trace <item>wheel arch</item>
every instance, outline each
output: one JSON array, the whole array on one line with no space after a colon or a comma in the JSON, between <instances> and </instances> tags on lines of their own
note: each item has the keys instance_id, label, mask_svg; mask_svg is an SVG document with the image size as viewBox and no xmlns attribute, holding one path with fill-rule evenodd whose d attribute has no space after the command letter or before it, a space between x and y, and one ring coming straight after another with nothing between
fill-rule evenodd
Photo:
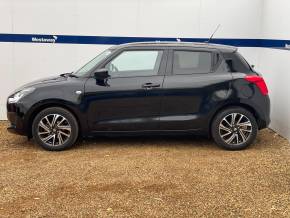
<instances>
[{"instance_id":1,"label":"wheel arch","mask_svg":"<svg viewBox=\"0 0 290 218\"><path fill-rule=\"evenodd\" d=\"M32 125L35 118L38 113L45 109L53 107L59 107L65 109L71 113L75 118L78 124L79 128L79 136L81 136L83 131L84 125L81 123L80 118L72 107L68 106L67 102L63 102L59 101L55 102L56 101L45 101L47 102L43 102L35 104L29 112L29 116L27 118L26 126L27 134L28 138L32 138Z\"/></svg>"},{"instance_id":2,"label":"wheel arch","mask_svg":"<svg viewBox=\"0 0 290 218\"><path fill-rule=\"evenodd\" d=\"M241 103L229 103L224 105L223 105L218 108L213 114L210 119L208 127L209 136L211 137L211 133L210 128L211 130L212 123L214 119L217 115L217 114L226 109L232 107L240 107L245 109L252 113L254 117L255 118L259 129L260 129L260 123L261 120L258 113L257 112L254 108L247 104Z\"/></svg>"}]
</instances>

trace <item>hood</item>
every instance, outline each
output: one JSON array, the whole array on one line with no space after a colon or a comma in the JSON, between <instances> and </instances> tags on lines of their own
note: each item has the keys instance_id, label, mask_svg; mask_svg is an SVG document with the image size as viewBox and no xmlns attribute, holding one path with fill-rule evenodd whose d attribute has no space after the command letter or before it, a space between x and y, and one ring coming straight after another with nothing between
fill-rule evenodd
<instances>
[{"instance_id":1,"label":"hood","mask_svg":"<svg viewBox=\"0 0 290 218\"><path fill-rule=\"evenodd\" d=\"M50 77L36 80L26 84L20 87L13 92L14 93L15 93L23 89L28 88L33 86L34 87L39 86L43 84L53 83L57 82L61 82L67 80L67 77L57 76L53 76L55 77Z\"/></svg>"}]
</instances>

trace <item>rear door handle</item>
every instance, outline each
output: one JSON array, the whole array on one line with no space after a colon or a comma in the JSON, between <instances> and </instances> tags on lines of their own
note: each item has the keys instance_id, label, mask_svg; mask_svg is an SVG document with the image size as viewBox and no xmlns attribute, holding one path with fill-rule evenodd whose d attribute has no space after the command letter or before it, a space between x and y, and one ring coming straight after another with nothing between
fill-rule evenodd
<instances>
[{"instance_id":1,"label":"rear door handle","mask_svg":"<svg viewBox=\"0 0 290 218\"><path fill-rule=\"evenodd\" d=\"M157 88L160 87L160 84L152 83L146 83L142 85L142 88L147 89Z\"/></svg>"}]
</instances>

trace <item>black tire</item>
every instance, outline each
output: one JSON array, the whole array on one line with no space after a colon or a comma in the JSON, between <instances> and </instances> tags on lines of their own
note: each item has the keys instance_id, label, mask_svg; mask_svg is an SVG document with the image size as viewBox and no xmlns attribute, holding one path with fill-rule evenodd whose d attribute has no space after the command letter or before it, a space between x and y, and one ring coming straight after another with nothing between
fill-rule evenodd
<instances>
[{"instance_id":1,"label":"black tire","mask_svg":"<svg viewBox=\"0 0 290 218\"><path fill-rule=\"evenodd\" d=\"M76 119L72 113L67 110L63 108L57 107L50 107L52 108L47 108L38 113L35 118L32 125L32 134L35 140L40 146L46 150L53 151L59 151L67 149L73 146L76 141L78 137L79 130L78 123ZM61 125L48 125L53 123L53 121L46 123L45 127L50 127L49 130L41 127L40 123L41 121L45 122L46 117L49 119L51 115L53 120L55 114L59 119L58 123L62 123L60 119L65 118L64 121L65 125L64 130L59 130L57 127L59 126L61 129ZM50 142L48 140L46 144L44 141L45 139L46 135L51 136L53 133L54 137L50 140L54 142ZM44 131L44 140L39 134L43 129ZM58 132L62 132L68 135L63 135ZM46 134L45 132L50 132ZM61 136L57 135L60 134ZM58 144L57 142L58 139Z\"/></svg>"},{"instance_id":2,"label":"black tire","mask_svg":"<svg viewBox=\"0 0 290 218\"><path fill-rule=\"evenodd\" d=\"M211 127L211 134L216 144L223 148L227 150L241 150L246 148L253 143L257 136L258 128L256 120L252 113L245 109L241 107L230 107L221 111L217 114L213 120ZM223 130L224 125L229 118L231 119L230 121L234 120L236 121L235 125L230 125L226 126L227 129ZM241 121L239 126L238 121L241 115L246 116L242 118L245 122L243 123ZM243 126L241 127L240 125L245 123L247 123L247 127ZM230 142L232 136L235 135L232 142L231 140ZM237 114L236 115L233 120L233 114ZM225 141L230 141L229 144ZM232 131L228 131L229 128ZM241 132L243 133L241 136ZM251 125L250 127L249 122ZM250 131L252 132L247 132Z\"/></svg>"}]
</instances>

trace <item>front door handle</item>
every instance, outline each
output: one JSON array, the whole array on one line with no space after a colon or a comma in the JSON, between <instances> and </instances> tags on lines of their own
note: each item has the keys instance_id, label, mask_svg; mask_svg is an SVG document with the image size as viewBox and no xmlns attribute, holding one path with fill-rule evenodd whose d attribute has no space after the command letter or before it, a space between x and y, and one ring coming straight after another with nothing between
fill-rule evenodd
<instances>
[{"instance_id":1,"label":"front door handle","mask_svg":"<svg viewBox=\"0 0 290 218\"><path fill-rule=\"evenodd\" d=\"M156 88L160 87L160 84L152 83L146 83L142 85L142 88L149 90L148 89Z\"/></svg>"}]
</instances>

